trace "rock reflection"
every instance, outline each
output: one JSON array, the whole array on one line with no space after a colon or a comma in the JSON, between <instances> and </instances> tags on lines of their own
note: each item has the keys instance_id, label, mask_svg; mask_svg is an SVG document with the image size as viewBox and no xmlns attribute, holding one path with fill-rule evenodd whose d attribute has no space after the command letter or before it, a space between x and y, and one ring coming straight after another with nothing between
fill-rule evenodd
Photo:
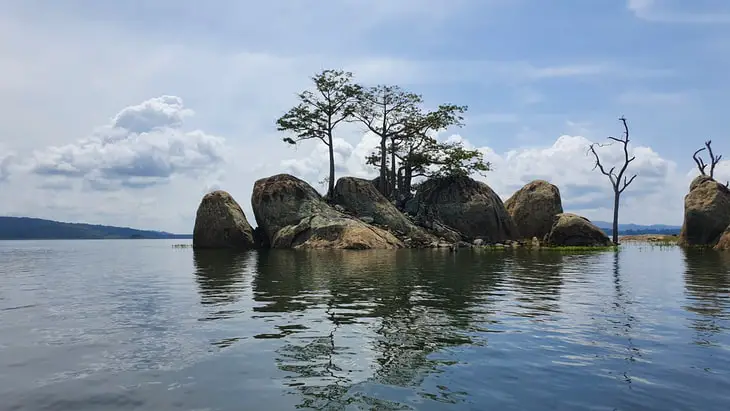
<instances>
[{"instance_id":1,"label":"rock reflection","mask_svg":"<svg viewBox=\"0 0 730 411\"><path fill-rule=\"evenodd\" d=\"M237 252L229 250L194 250L195 274L202 305L219 306L224 306L232 304L238 301L245 289L245 272L256 268L250 266L255 265L254 252ZM230 317L234 312L222 310L212 313L206 320Z\"/></svg>"},{"instance_id":2,"label":"rock reflection","mask_svg":"<svg viewBox=\"0 0 730 411\"><path fill-rule=\"evenodd\" d=\"M516 291L520 293L516 298L519 307L526 310L515 315L540 319L559 312L560 291L563 285L563 254L559 252L542 250L521 250L514 255L514 264L510 272L511 283Z\"/></svg>"},{"instance_id":3,"label":"rock reflection","mask_svg":"<svg viewBox=\"0 0 730 411\"><path fill-rule=\"evenodd\" d=\"M686 310L697 315L692 321L691 327L697 332L695 343L700 344L719 344L718 334L728 330L728 320L730 316L730 255L712 250L694 249L683 249L686 270L685 275L685 291L688 303Z\"/></svg>"},{"instance_id":4,"label":"rock reflection","mask_svg":"<svg viewBox=\"0 0 730 411\"><path fill-rule=\"evenodd\" d=\"M378 293L374 289L379 283L386 283L396 259L395 251L376 251L319 250L299 251L273 250L260 256L259 274L254 282L255 300L266 305L258 307L256 311L265 312L280 323L301 321L307 324L306 329L299 328L295 335L289 335L282 346L276 350L276 363L281 370L291 373L286 384L296 388L303 398L300 407L319 409L342 409L348 389L358 381L363 381L371 375L369 359L362 354L368 352L367 339L369 323ZM287 337L282 332L278 338Z\"/></svg>"},{"instance_id":5,"label":"rock reflection","mask_svg":"<svg viewBox=\"0 0 730 411\"><path fill-rule=\"evenodd\" d=\"M395 280L391 282L390 287L381 287L376 291L382 298L375 311L380 322L375 331L374 349L378 366L374 380L379 383L401 387L418 386L428 375L454 363L447 353L448 348L464 345L474 346L484 343L476 337L489 321L495 299L494 290L503 278L506 263L503 256L490 253L475 255L470 252L450 254L437 250L429 252L418 252L404 253L392 275ZM448 397L449 393L439 391L439 395Z\"/></svg>"},{"instance_id":6,"label":"rock reflection","mask_svg":"<svg viewBox=\"0 0 730 411\"><path fill-rule=\"evenodd\" d=\"M273 251L259 256L259 273L254 282L254 294L257 301L266 303L257 310L284 316L293 322L292 313L301 312L309 329L287 336L284 343L277 351L276 363L280 369L292 373L286 381L303 395L302 407L321 409L343 409L351 402L365 403L378 409L398 409L398 405L372 399L352 390L355 385L361 383L408 387L417 386L430 373L450 364L443 349L464 344L479 344L474 338L479 327L488 322L492 291L502 278L505 265L504 257L487 254L476 257L469 252L454 254L439 250L426 251L400 250L396 251L311 251L303 252Z\"/></svg>"}]
</instances>

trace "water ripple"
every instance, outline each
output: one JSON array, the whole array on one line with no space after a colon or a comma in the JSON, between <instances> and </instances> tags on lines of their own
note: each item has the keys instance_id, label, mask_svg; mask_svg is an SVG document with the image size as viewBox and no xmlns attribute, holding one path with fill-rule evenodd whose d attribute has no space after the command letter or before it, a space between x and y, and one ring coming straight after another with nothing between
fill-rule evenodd
<instances>
[{"instance_id":1,"label":"water ripple","mask_svg":"<svg viewBox=\"0 0 730 411\"><path fill-rule=\"evenodd\" d=\"M166 241L32 241L0 243L0 367L11 372L0 374L0 410L169 409L227 410L242 409L422 410L463 409L538 410L723 409L730 400L730 257L707 251L627 246L616 252L569 254L544 251L506 250L501 252L429 250L369 251L278 251L242 253L172 249Z\"/></svg>"}]
</instances>

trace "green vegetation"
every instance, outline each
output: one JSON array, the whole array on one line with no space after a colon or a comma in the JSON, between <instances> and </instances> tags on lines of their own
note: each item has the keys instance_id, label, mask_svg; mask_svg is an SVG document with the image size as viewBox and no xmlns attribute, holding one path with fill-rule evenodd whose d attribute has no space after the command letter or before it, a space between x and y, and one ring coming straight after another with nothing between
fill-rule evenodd
<instances>
[{"instance_id":1,"label":"green vegetation","mask_svg":"<svg viewBox=\"0 0 730 411\"><path fill-rule=\"evenodd\" d=\"M278 130L293 133L295 137L284 137L283 141L293 144L312 139L319 139L329 148L329 160L328 195L333 191L335 180L335 170L333 142L335 128L343 122L353 122L363 125L366 130L378 136L380 140L378 148L366 158L367 163L379 169L378 190L390 199L409 197L414 189L413 179L420 177L444 177L489 171L491 165L483 161L481 152L464 148L462 142L440 142L433 135L452 126L461 127L467 107L451 104L443 104L433 111L425 110L422 96L405 90L396 85L378 85L367 87L352 82L353 75L349 72L329 69L313 76L314 89L297 94L300 103L276 121Z\"/></svg>"},{"instance_id":2,"label":"green vegetation","mask_svg":"<svg viewBox=\"0 0 730 411\"><path fill-rule=\"evenodd\" d=\"M180 235L157 231L139 230L130 228L76 223L70 223L26 217L0 217L0 240L37 239L173 239L177 238L182 239L192 238L192 235Z\"/></svg>"}]
</instances>

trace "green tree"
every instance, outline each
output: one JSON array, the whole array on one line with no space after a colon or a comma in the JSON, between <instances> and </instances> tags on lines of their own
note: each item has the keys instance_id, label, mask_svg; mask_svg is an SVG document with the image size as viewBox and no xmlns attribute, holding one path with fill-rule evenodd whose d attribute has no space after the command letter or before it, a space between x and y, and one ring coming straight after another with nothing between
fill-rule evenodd
<instances>
[{"instance_id":1,"label":"green tree","mask_svg":"<svg viewBox=\"0 0 730 411\"><path fill-rule=\"evenodd\" d=\"M491 165L483 160L482 153L477 150L469 150L464 148L462 142L440 142L431 136L435 132L440 131L452 126L462 127L463 113L467 110L467 106L459 106L451 104L443 104L437 110L425 113L419 111L415 113L407 120L406 125L399 139L387 146L387 152L398 161L392 161L388 170L395 170L396 177L393 184L397 187L398 197L409 197L412 191L413 179L417 177L441 177L459 175L470 175L475 172L489 171ZM367 159L368 163L380 168L382 156L382 147L371 154Z\"/></svg>"},{"instance_id":2,"label":"green tree","mask_svg":"<svg viewBox=\"0 0 730 411\"><path fill-rule=\"evenodd\" d=\"M327 69L311 78L315 86L315 91L306 90L298 94L299 104L291 109L276 121L278 131L294 132L294 137L286 137L282 140L290 144L296 144L304 140L319 139L329 148L329 172L327 197L331 194L334 188L335 178L335 169L333 143L333 136L335 128L342 122L350 119L355 109L361 90L360 86L352 83L352 73L339 70Z\"/></svg>"},{"instance_id":3,"label":"green tree","mask_svg":"<svg viewBox=\"0 0 730 411\"><path fill-rule=\"evenodd\" d=\"M398 140L404 137L406 129L409 123L419 112L419 106L422 102L422 96L405 91L398 86L390 85L379 85L368 88L361 88L358 97L358 101L352 117L366 126L368 130L380 137L380 141L378 154L380 158L375 163L380 169L380 183L378 188L380 192L389 197L394 194L388 189L394 187L395 175L395 153L391 151L390 166L389 168L387 143L396 147Z\"/></svg>"}]
</instances>

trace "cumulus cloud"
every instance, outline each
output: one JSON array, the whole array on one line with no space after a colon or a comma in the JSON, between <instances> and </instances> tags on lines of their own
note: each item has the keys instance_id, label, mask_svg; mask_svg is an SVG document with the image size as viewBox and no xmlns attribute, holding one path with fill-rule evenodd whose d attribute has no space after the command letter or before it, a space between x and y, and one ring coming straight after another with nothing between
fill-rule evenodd
<instances>
[{"instance_id":1,"label":"cumulus cloud","mask_svg":"<svg viewBox=\"0 0 730 411\"><path fill-rule=\"evenodd\" d=\"M182 130L184 118L194 114L192 110L185 108L181 98L174 96L160 96L123 109L114 117L109 124L98 128L88 137L67 145L50 147L34 153L32 172L46 176L58 176L83 179L86 187L97 190L113 190L120 187L139 188L166 183L176 175L196 176L215 172L224 161L224 139L199 130L187 131Z\"/></svg>"},{"instance_id":2,"label":"cumulus cloud","mask_svg":"<svg viewBox=\"0 0 730 411\"><path fill-rule=\"evenodd\" d=\"M181 128L184 118L193 114L192 110L184 109L182 98L174 96L162 96L150 99L138 105L128 107L119 112L112 120L112 127L117 128L124 129L134 133L146 133L156 129L167 128Z\"/></svg>"},{"instance_id":3,"label":"cumulus cloud","mask_svg":"<svg viewBox=\"0 0 730 411\"><path fill-rule=\"evenodd\" d=\"M444 140L461 141L466 147L479 149L494 168L484 176L474 177L488 183L504 200L525 184L536 179L548 180L560 188L565 211L575 212L597 220L610 220L612 216L612 189L607 178L594 168L595 162L587 147L593 142L582 136L561 135L549 146L525 148L498 153L488 146L476 146L460 135L444 136ZM690 181L698 172L688 167L680 170L675 162L666 159L650 147L636 146L631 148L630 154L636 156L627 172L629 178L634 174L639 175L622 195L621 214L623 221L643 224L664 223L680 224L682 219L683 199ZM337 177L349 175L367 178L374 178L378 173L373 167L365 164L364 157L378 145L378 137L367 133L357 144L351 144L343 140L337 140L336 148ZM322 190L324 185L317 184L328 174L328 160L326 146L319 144L311 149L311 154L308 158L289 159L282 162L283 169L308 181ZM607 167L623 165L623 153L621 145L614 144L596 148L602 162ZM715 174L718 179L730 179L730 162L726 161L719 164Z\"/></svg>"}]
</instances>

